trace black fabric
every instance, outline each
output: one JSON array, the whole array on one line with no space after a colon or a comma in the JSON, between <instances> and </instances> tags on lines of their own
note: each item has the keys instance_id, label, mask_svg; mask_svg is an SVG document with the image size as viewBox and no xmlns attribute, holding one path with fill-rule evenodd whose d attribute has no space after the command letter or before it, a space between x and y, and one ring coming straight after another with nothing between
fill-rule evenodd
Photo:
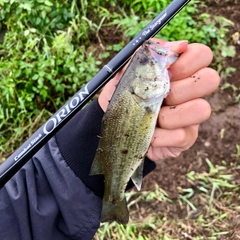
<instances>
[{"instance_id":1,"label":"black fabric","mask_svg":"<svg viewBox=\"0 0 240 240\"><path fill-rule=\"evenodd\" d=\"M104 193L104 179L103 175L99 175L89 176L90 171L91 167L99 141L98 135L100 134L101 122L104 113L100 107L96 98L90 105L83 109L60 130L56 135L56 139L61 153L63 157L69 166L75 173L83 182L90 189L98 196L102 198ZM148 159L145 159L144 168L143 174L146 175L153 170L156 166L156 164ZM127 189L131 188L133 186L133 182L129 182ZM82 121L79 124L79 119Z\"/></svg>"},{"instance_id":2,"label":"black fabric","mask_svg":"<svg viewBox=\"0 0 240 240\"><path fill-rule=\"evenodd\" d=\"M99 227L102 204L101 199L94 194L74 173L62 157L54 136L10 179L0 191L0 240L91 240Z\"/></svg>"}]
</instances>

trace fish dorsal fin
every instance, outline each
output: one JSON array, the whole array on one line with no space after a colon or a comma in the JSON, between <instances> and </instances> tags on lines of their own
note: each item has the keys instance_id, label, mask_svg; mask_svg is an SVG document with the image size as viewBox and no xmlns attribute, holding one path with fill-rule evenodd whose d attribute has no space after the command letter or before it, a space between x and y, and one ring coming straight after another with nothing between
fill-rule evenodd
<instances>
[{"instance_id":1,"label":"fish dorsal fin","mask_svg":"<svg viewBox=\"0 0 240 240\"><path fill-rule=\"evenodd\" d=\"M132 180L136 187L138 191L140 191L142 183L143 175L143 169L144 161L142 161L135 171L131 177Z\"/></svg>"}]
</instances>

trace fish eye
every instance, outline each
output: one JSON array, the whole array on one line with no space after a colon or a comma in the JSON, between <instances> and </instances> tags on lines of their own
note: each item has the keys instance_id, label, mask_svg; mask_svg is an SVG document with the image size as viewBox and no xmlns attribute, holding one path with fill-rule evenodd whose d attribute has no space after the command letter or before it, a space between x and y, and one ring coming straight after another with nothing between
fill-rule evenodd
<instances>
[{"instance_id":1,"label":"fish eye","mask_svg":"<svg viewBox=\"0 0 240 240\"><path fill-rule=\"evenodd\" d=\"M140 58L140 62L139 60L140 63L145 65L146 64L148 63L148 58L144 55L143 54Z\"/></svg>"}]
</instances>

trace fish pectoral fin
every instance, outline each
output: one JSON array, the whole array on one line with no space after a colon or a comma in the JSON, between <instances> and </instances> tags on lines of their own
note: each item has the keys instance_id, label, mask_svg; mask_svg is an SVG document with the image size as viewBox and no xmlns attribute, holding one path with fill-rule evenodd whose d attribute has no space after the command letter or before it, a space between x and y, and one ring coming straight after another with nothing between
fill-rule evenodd
<instances>
[{"instance_id":1,"label":"fish pectoral fin","mask_svg":"<svg viewBox=\"0 0 240 240\"><path fill-rule=\"evenodd\" d=\"M91 167L90 174L90 176L99 174L103 174L102 171L101 162L97 156L98 155L96 155Z\"/></svg>"},{"instance_id":2,"label":"fish pectoral fin","mask_svg":"<svg viewBox=\"0 0 240 240\"><path fill-rule=\"evenodd\" d=\"M142 161L135 171L131 177L131 178L137 189L139 192L141 189L142 182L143 176L143 171L144 161Z\"/></svg>"}]
</instances>

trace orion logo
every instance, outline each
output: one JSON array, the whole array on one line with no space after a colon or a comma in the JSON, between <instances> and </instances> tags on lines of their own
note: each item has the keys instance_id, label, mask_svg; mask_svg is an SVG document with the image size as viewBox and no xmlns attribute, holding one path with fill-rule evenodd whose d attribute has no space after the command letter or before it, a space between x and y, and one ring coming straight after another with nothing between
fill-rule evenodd
<instances>
[{"instance_id":1,"label":"orion logo","mask_svg":"<svg viewBox=\"0 0 240 240\"><path fill-rule=\"evenodd\" d=\"M53 131L56 127L64 118L68 116L69 113L75 109L84 98L84 95L89 95L88 84L86 84L83 90L78 92L69 102L65 105L52 117L46 122L43 128L43 131L46 135Z\"/></svg>"}]
</instances>

